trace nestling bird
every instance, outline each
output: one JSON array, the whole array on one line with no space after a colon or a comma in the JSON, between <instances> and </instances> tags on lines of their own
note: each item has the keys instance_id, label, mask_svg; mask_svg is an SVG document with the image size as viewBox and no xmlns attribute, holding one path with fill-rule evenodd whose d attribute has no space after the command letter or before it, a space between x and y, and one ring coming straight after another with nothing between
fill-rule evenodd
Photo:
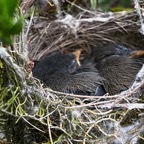
<instances>
[{"instance_id":1,"label":"nestling bird","mask_svg":"<svg viewBox=\"0 0 144 144\"><path fill-rule=\"evenodd\" d=\"M133 57L135 56L139 53L137 52L133 52L130 50L124 47L118 46L111 45L107 46L96 49L92 57L93 57L93 61L96 65L96 67L98 70L101 76L105 78L104 85L104 90L110 94L116 94L121 92L122 91L127 89L131 86L135 79L135 77L138 72L141 68L143 63L142 62L142 61L137 58Z\"/></svg>"},{"instance_id":2,"label":"nestling bird","mask_svg":"<svg viewBox=\"0 0 144 144\"><path fill-rule=\"evenodd\" d=\"M79 59L80 53L78 50L77 52L69 54L56 53L46 56L35 63L35 65L32 71L34 76L42 81L49 87L53 90L62 92L78 94L93 95L93 94L98 95L100 94L101 96L101 85L103 85L104 78L102 78L99 74L97 70L92 63L87 63L84 65L80 65Z\"/></svg>"}]
</instances>

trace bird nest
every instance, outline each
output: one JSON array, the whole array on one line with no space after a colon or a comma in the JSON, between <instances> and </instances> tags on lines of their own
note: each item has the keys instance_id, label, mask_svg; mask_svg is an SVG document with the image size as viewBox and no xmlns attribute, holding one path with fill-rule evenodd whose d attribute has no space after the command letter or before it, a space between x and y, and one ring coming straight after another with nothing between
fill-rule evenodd
<instances>
[{"instance_id":1,"label":"bird nest","mask_svg":"<svg viewBox=\"0 0 144 144\"><path fill-rule=\"evenodd\" d=\"M129 47L133 49L139 48L143 48L143 38L142 40L143 35L139 32L140 28L140 25L137 14L134 12L128 13L125 12L121 13L95 13L91 14L85 13L81 13L74 17L70 15L66 15L65 17L54 20L49 19L44 17L34 18L32 23L30 23L31 26L29 40L29 52L30 50L29 57L32 59L38 59L44 55L51 53L55 51L60 51L69 50L71 51L80 48L84 49L86 52L90 52L91 47L100 47L109 42L118 44L123 45Z\"/></svg>"},{"instance_id":2,"label":"bird nest","mask_svg":"<svg viewBox=\"0 0 144 144\"><path fill-rule=\"evenodd\" d=\"M135 12L125 13L90 13L84 12L86 13L80 13L76 16L67 15L63 18L53 19L54 20L44 17L31 17L30 21L26 21L25 29L21 37L14 40L19 43L14 44L14 48L17 49L18 53L10 51L7 52L3 47L0 52L1 62L0 64L1 74L1 130L8 142L11 141L14 143L56 143L60 144L67 143L71 144L74 143L92 144L97 143L102 144L107 143L130 143L135 141L138 143L143 143L143 138L142 136L144 127L143 122L143 110L144 108L141 90L143 86L143 67L136 77L142 78L140 81L135 81L133 85L127 90L117 95L91 96L75 95L54 91L48 88L44 88L40 81L32 77L31 74L25 71L22 55L27 55L27 51L30 59L38 60L45 55L58 51L62 52L67 51L74 51L80 48L87 54L91 52L91 47L95 48L100 47L108 43L120 44L133 49L142 48L143 44L143 36L140 32L140 23L139 18Z\"/></svg>"}]
</instances>

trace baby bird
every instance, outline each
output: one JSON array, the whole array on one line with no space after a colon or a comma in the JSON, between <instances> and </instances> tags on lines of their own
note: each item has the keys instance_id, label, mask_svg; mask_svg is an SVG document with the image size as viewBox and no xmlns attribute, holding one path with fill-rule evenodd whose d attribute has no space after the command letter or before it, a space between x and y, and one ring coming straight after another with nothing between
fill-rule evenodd
<instances>
[{"instance_id":1,"label":"baby bird","mask_svg":"<svg viewBox=\"0 0 144 144\"><path fill-rule=\"evenodd\" d=\"M136 55L138 55L138 52L134 52L131 50L121 46L109 45L110 46L106 46L99 48L98 48L93 51L93 56L92 54L93 61L96 65L95 66L99 72L102 77L105 78L104 85L104 87L105 91L112 95L115 94L117 94L124 90L128 89L133 83L135 79L136 75L141 68L143 64L141 60L139 58L135 58Z\"/></svg>"},{"instance_id":2,"label":"baby bird","mask_svg":"<svg viewBox=\"0 0 144 144\"><path fill-rule=\"evenodd\" d=\"M32 71L33 72L33 76L39 79L44 82L44 84L51 88L53 90L61 92L78 94L89 95L102 95L102 92L101 87L103 84L104 78L102 78L99 74L97 70L92 63L87 63L83 65L80 65L79 58L80 52L75 52L77 53L64 54L60 53L56 53L49 55L48 55L41 59L37 62L35 62L35 65Z\"/></svg>"}]
</instances>

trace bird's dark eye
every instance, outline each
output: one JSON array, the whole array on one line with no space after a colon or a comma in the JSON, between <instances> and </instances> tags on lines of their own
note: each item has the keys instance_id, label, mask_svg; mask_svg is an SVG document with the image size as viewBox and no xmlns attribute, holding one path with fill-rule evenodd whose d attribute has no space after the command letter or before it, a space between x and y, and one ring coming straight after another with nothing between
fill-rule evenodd
<instances>
[{"instance_id":1,"label":"bird's dark eye","mask_svg":"<svg viewBox=\"0 0 144 144\"><path fill-rule=\"evenodd\" d=\"M74 60L73 59L71 63L68 67L69 74L70 73L74 73L77 68L77 63L75 59Z\"/></svg>"}]
</instances>

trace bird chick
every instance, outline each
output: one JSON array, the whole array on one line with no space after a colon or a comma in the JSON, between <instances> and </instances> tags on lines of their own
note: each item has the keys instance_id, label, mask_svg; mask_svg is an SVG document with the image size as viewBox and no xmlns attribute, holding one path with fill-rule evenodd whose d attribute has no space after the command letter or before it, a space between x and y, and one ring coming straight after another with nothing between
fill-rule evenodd
<instances>
[{"instance_id":1,"label":"bird chick","mask_svg":"<svg viewBox=\"0 0 144 144\"><path fill-rule=\"evenodd\" d=\"M62 92L78 94L83 94L88 95L95 94L96 89L101 85L103 85L104 78L101 77L98 72L96 68L92 64L88 63L84 65L80 65L78 62L78 60L77 56L81 55L80 54L76 55L74 53L68 54L56 53L47 56L37 62L36 62L35 66L32 71L34 76L42 81L53 90ZM99 94L99 92L96 93Z\"/></svg>"},{"instance_id":2,"label":"bird chick","mask_svg":"<svg viewBox=\"0 0 144 144\"><path fill-rule=\"evenodd\" d=\"M104 85L104 90L110 94L115 94L119 93L124 90L128 89L133 83L136 75L141 68L143 63L142 62L140 59L133 57L136 56L131 54L133 54L132 50L126 48L122 46L110 45L109 45L102 47L98 48L93 51L92 52L92 58L91 58L96 65L96 67L98 70L101 76L105 78Z\"/></svg>"},{"instance_id":3,"label":"bird chick","mask_svg":"<svg viewBox=\"0 0 144 144\"><path fill-rule=\"evenodd\" d=\"M119 93L124 90L128 89L133 83L135 79L136 75L141 68L142 67L142 63L139 61L135 59L127 57L128 56L124 56L112 55L114 56L110 56L106 58L105 58L97 63L96 67L99 71L101 75L102 76L107 80L104 82L104 86L105 90L106 91L110 94L115 94Z\"/></svg>"}]
</instances>

